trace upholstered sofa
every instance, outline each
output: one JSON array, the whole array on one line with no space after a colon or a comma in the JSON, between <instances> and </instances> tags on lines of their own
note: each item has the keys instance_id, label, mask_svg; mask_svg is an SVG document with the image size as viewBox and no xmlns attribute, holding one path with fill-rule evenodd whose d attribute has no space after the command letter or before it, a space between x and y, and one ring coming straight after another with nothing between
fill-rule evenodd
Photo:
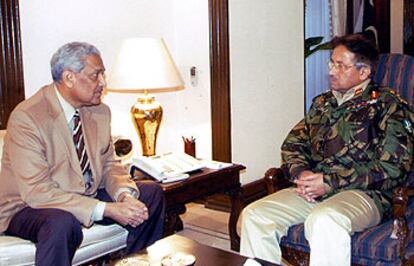
<instances>
[{"instance_id":1,"label":"upholstered sofa","mask_svg":"<svg viewBox=\"0 0 414 266\"><path fill-rule=\"evenodd\" d=\"M80 265L94 260L119 250L126 246L127 231L118 225L110 225L106 226L94 224L92 227L83 229L84 238L80 247L76 253L73 261L73 265ZM34 265L35 253L35 246L32 242L15 237L0 235L0 266L8 265ZM0 154L2 154L3 140L5 134L5 130L0 130Z\"/></svg>"}]
</instances>

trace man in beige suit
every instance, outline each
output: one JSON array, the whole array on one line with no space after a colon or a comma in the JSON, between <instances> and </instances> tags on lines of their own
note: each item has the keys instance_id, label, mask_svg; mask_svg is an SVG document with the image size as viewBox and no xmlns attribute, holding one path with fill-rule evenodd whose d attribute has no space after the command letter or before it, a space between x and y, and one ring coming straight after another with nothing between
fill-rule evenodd
<instances>
[{"instance_id":1,"label":"man in beige suit","mask_svg":"<svg viewBox=\"0 0 414 266\"><path fill-rule=\"evenodd\" d=\"M70 265L75 252L83 240L81 226L91 226L94 222L106 224L116 222L128 229L127 252L134 252L154 242L162 236L164 208L164 200L161 188L154 183L137 184L130 180L126 169L115 160L111 136L109 108L100 101L105 84L105 69L99 51L91 44L75 42L63 46L52 56L51 63L53 83L40 89L37 93L17 106L9 118L5 139L0 178L0 232L30 240L36 244L36 265Z\"/></svg>"}]
</instances>

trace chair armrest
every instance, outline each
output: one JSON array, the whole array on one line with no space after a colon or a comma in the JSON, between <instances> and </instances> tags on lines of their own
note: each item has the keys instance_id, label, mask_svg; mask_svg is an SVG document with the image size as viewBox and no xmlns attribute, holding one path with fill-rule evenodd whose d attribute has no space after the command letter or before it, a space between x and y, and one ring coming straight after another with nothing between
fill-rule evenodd
<instances>
[{"instance_id":1,"label":"chair armrest","mask_svg":"<svg viewBox=\"0 0 414 266\"><path fill-rule=\"evenodd\" d=\"M393 229L391 235L391 239L398 239L403 240L407 238L408 232L408 228L407 223L406 216L408 201L408 192L407 188L398 187L394 190L393 199L393 216L394 220L393 225Z\"/></svg>"},{"instance_id":2,"label":"chair armrest","mask_svg":"<svg viewBox=\"0 0 414 266\"><path fill-rule=\"evenodd\" d=\"M287 187L291 186L293 184L289 180L285 178L284 174L281 168L269 168L265 173L264 180L266 185L267 193L270 194Z\"/></svg>"},{"instance_id":3,"label":"chair armrest","mask_svg":"<svg viewBox=\"0 0 414 266\"><path fill-rule=\"evenodd\" d=\"M393 200L393 214L394 220L393 225L393 229L390 237L398 241L399 243L399 254L402 259L402 265L407 265L405 259L405 251L407 247L408 241L409 229L407 223L407 215L408 201L409 197L414 195L414 189L405 187L398 187L394 189Z\"/></svg>"}]
</instances>

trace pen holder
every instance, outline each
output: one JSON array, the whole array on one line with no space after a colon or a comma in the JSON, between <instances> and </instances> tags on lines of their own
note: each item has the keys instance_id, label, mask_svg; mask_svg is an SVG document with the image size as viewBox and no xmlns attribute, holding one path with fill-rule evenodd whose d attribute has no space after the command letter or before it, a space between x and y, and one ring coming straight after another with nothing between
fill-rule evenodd
<instances>
[{"instance_id":1,"label":"pen holder","mask_svg":"<svg viewBox=\"0 0 414 266\"><path fill-rule=\"evenodd\" d=\"M184 138L184 152L189 155L195 157L196 157L196 147L195 140L191 139Z\"/></svg>"}]
</instances>

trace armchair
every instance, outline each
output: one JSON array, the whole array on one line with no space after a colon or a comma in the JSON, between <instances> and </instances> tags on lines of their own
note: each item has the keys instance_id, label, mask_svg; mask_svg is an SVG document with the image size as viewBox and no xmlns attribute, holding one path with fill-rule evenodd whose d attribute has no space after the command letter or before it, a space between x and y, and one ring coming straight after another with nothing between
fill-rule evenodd
<instances>
[{"instance_id":1,"label":"armchair","mask_svg":"<svg viewBox=\"0 0 414 266\"><path fill-rule=\"evenodd\" d=\"M353 234L351 246L352 250L352 265L414 265L414 198L411 197L414 195L414 166L413 169L407 178L407 183L402 187L395 189L393 199L393 217L372 228ZM376 73L373 78L378 84L390 87L397 91L408 102L410 106L414 106L414 58L408 55L394 54L381 54ZM293 265L308 265L309 259L309 246L304 236L304 224L299 224L289 228L287 236L281 239L281 245L283 257ZM292 185L287 179L284 179L282 170L277 168L269 168L265 174L264 181L269 194Z\"/></svg>"}]
</instances>

